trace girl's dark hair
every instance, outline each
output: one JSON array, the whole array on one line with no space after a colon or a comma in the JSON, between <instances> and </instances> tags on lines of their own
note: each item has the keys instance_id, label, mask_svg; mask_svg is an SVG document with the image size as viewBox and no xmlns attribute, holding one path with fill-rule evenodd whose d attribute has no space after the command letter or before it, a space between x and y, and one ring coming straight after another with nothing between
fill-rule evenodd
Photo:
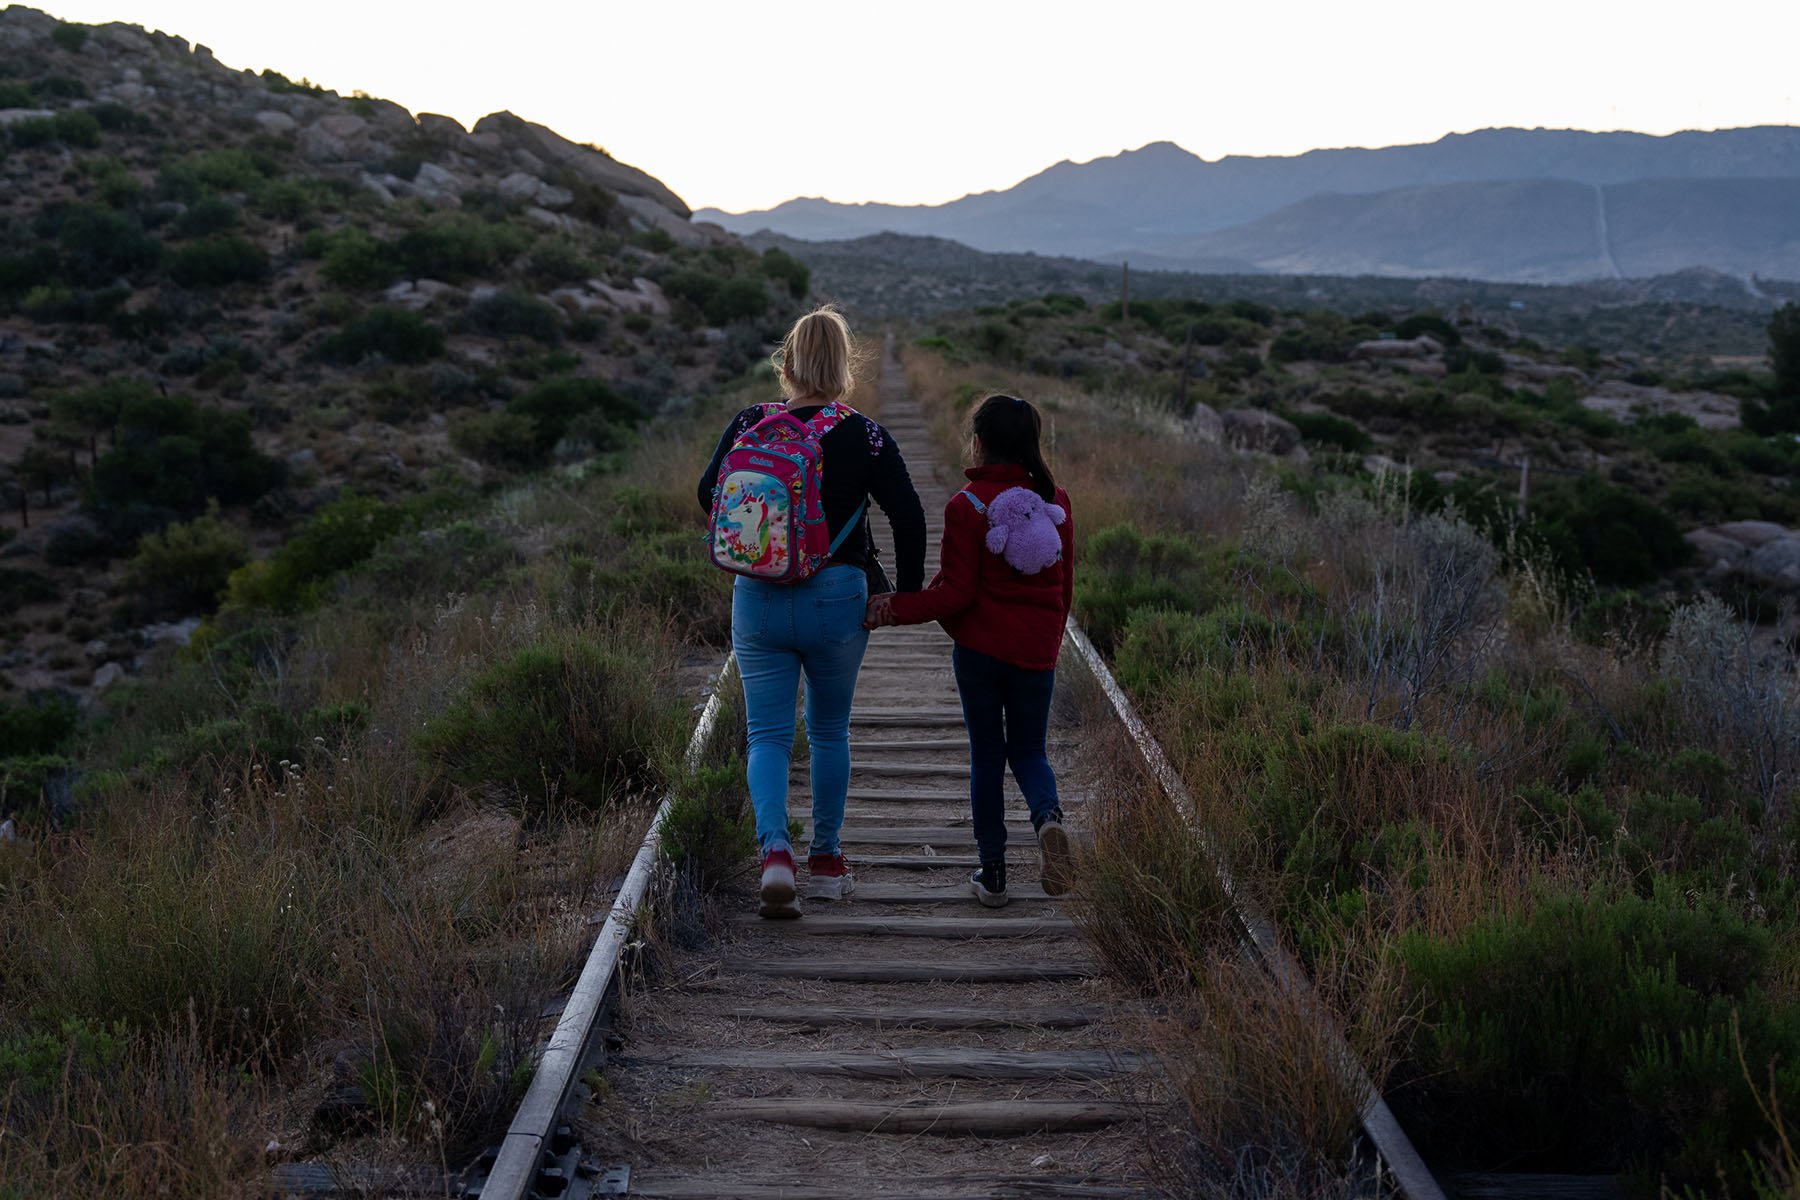
<instances>
[{"instance_id":1,"label":"girl's dark hair","mask_svg":"<svg viewBox=\"0 0 1800 1200\"><path fill-rule=\"evenodd\" d=\"M1025 467L1036 492L1048 503L1055 500L1055 481L1042 456L1040 445L1042 421L1037 409L1024 399L1004 394L994 394L984 398L972 417L973 432L981 441L985 458L991 463L1014 463Z\"/></svg>"}]
</instances>

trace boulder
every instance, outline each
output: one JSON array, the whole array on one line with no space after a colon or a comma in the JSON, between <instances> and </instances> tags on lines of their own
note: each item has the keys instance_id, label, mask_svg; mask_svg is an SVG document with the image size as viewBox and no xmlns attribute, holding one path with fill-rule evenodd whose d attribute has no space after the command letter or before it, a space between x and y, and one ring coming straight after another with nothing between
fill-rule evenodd
<instances>
[{"instance_id":1,"label":"boulder","mask_svg":"<svg viewBox=\"0 0 1800 1200\"><path fill-rule=\"evenodd\" d=\"M303 128L298 135L298 147L301 153L308 161L317 163L342 161L348 157L348 149L344 140L321 127L322 122Z\"/></svg>"},{"instance_id":2,"label":"boulder","mask_svg":"<svg viewBox=\"0 0 1800 1200\"><path fill-rule=\"evenodd\" d=\"M1747 549L1755 549L1770 541L1791 536L1790 531L1777 523L1757 520L1739 520L1715 526L1714 532L1736 542Z\"/></svg>"},{"instance_id":3,"label":"boulder","mask_svg":"<svg viewBox=\"0 0 1800 1200\"><path fill-rule=\"evenodd\" d=\"M461 141L467 136L467 132L461 124L453 118L439 114L429 113L421 113L416 118L416 123L421 134L434 141L454 144Z\"/></svg>"},{"instance_id":4,"label":"boulder","mask_svg":"<svg viewBox=\"0 0 1800 1200\"><path fill-rule=\"evenodd\" d=\"M349 141L362 135L368 127L368 122L363 118L354 114L341 112L322 117L315 122L313 127L343 141Z\"/></svg>"},{"instance_id":5,"label":"boulder","mask_svg":"<svg viewBox=\"0 0 1800 1200\"><path fill-rule=\"evenodd\" d=\"M1750 553L1746 569L1751 576L1760 582L1783 587L1791 587L1800 582L1800 534L1790 534L1784 537L1768 541Z\"/></svg>"},{"instance_id":6,"label":"boulder","mask_svg":"<svg viewBox=\"0 0 1800 1200\"><path fill-rule=\"evenodd\" d=\"M285 112L273 109L266 109L256 113L254 119L257 125L267 132L279 135L291 133L296 129L298 124L292 116Z\"/></svg>"},{"instance_id":7,"label":"boulder","mask_svg":"<svg viewBox=\"0 0 1800 1200\"><path fill-rule=\"evenodd\" d=\"M608 309L611 305L604 299L581 288L565 287L552 290L545 299L573 315L580 315Z\"/></svg>"},{"instance_id":8,"label":"boulder","mask_svg":"<svg viewBox=\"0 0 1800 1200\"><path fill-rule=\"evenodd\" d=\"M1412 359L1436 357L1442 355L1443 347L1437 340L1426 334L1412 339L1376 339L1358 343L1352 348L1351 357L1372 360Z\"/></svg>"},{"instance_id":9,"label":"boulder","mask_svg":"<svg viewBox=\"0 0 1800 1200\"><path fill-rule=\"evenodd\" d=\"M513 172L501 179L496 188L506 198L548 209L558 209L568 207L573 201L573 193L566 189L552 185L525 172Z\"/></svg>"},{"instance_id":10,"label":"boulder","mask_svg":"<svg viewBox=\"0 0 1800 1200\"><path fill-rule=\"evenodd\" d=\"M388 185L385 178L375 176L365 172L359 176L359 185L373 193L386 203L392 203L396 199L393 190Z\"/></svg>"},{"instance_id":11,"label":"boulder","mask_svg":"<svg viewBox=\"0 0 1800 1200\"><path fill-rule=\"evenodd\" d=\"M533 205L525 209L525 215L531 219L558 231L568 233L573 233L579 230L581 224L571 217Z\"/></svg>"},{"instance_id":12,"label":"boulder","mask_svg":"<svg viewBox=\"0 0 1800 1200\"><path fill-rule=\"evenodd\" d=\"M1285 455L1298 446L1301 440L1300 432L1293 424L1266 410L1237 408L1227 410L1221 414L1225 440L1234 447L1277 455Z\"/></svg>"},{"instance_id":13,"label":"boulder","mask_svg":"<svg viewBox=\"0 0 1800 1200\"><path fill-rule=\"evenodd\" d=\"M1185 422L1186 433L1192 439L1214 444L1220 443L1224 437L1224 423L1218 411L1206 404L1197 402Z\"/></svg>"},{"instance_id":14,"label":"boulder","mask_svg":"<svg viewBox=\"0 0 1800 1200\"><path fill-rule=\"evenodd\" d=\"M1700 529L1685 533L1684 538L1694 548L1696 560L1711 574L1721 574L1739 565L1748 554L1743 544L1714 530Z\"/></svg>"},{"instance_id":15,"label":"boulder","mask_svg":"<svg viewBox=\"0 0 1800 1200\"><path fill-rule=\"evenodd\" d=\"M622 194L618 198L619 206L625 211L633 226L639 229L660 229L669 234L676 242L686 245L704 245L712 240L704 229L695 226L684 217L676 215L654 200L642 197Z\"/></svg>"},{"instance_id":16,"label":"boulder","mask_svg":"<svg viewBox=\"0 0 1800 1200\"><path fill-rule=\"evenodd\" d=\"M397 282L385 291L383 300L392 305L414 311L422 310L442 296L455 294L457 289L450 284L430 279Z\"/></svg>"},{"instance_id":17,"label":"boulder","mask_svg":"<svg viewBox=\"0 0 1800 1200\"><path fill-rule=\"evenodd\" d=\"M0 111L0 128L6 128L17 123L51 118L55 115L53 110L43 109L6 109Z\"/></svg>"},{"instance_id":18,"label":"boulder","mask_svg":"<svg viewBox=\"0 0 1800 1200\"><path fill-rule=\"evenodd\" d=\"M1622 380L1607 380L1581 399L1584 408L1607 414L1624 424L1633 424L1643 417L1675 414L1688 416L1705 429L1731 429L1740 425L1740 403L1735 397L1702 391L1675 392L1665 388L1632 384Z\"/></svg>"},{"instance_id":19,"label":"boulder","mask_svg":"<svg viewBox=\"0 0 1800 1200\"><path fill-rule=\"evenodd\" d=\"M440 165L428 162L420 166L411 184L412 190L429 201L440 202L454 199L459 204L464 185L459 177Z\"/></svg>"},{"instance_id":20,"label":"boulder","mask_svg":"<svg viewBox=\"0 0 1800 1200\"><path fill-rule=\"evenodd\" d=\"M685 223L692 213L689 207L661 181L640 170L618 162L597 148L572 142L541 125L528 122L508 111L484 116L475 126L475 134L490 133L498 135L503 143L533 153L543 161L564 167L579 177L621 195L648 199Z\"/></svg>"},{"instance_id":21,"label":"boulder","mask_svg":"<svg viewBox=\"0 0 1800 1200\"><path fill-rule=\"evenodd\" d=\"M90 685L94 691L103 690L121 681L125 676L125 669L117 662L107 662L95 671Z\"/></svg>"}]
</instances>

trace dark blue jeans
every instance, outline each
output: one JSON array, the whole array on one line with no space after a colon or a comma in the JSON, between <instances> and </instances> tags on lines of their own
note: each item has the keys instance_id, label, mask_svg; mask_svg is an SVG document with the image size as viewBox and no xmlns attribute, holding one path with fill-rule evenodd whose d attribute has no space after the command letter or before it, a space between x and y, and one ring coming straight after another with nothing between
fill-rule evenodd
<instances>
[{"instance_id":1,"label":"dark blue jeans","mask_svg":"<svg viewBox=\"0 0 1800 1200\"><path fill-rule=\"evenodd\" d=\"M1025 796L1034 823L1058 807L1057 780L1048 759L1046 742L1056 672L1027 670L957 644L952 659L970 744L970 789L973 832L982 862L1003 861L1007 838L1005 824L1005 772L1009 763L1015 780Z\"/></svg>"}]
</instances>

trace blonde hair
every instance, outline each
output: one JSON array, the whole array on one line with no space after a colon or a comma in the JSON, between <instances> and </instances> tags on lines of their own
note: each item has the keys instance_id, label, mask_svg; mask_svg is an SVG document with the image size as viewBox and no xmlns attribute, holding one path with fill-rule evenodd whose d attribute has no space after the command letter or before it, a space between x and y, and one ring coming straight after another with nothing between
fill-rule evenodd
<instances>
[{"instance_id":1,"label":"blonde hair","mask_svg":"<svg viewBox=\"0 0 1800 1200\"><path fill-rule=\"evenodd\" d=\"M850 329L845 319L834 307L826 305L800 317L789 331L774 361L783 392L790 400L816 397L829 402L847 397L853 389L853 344Z\"/></svg>"}]
</instances>

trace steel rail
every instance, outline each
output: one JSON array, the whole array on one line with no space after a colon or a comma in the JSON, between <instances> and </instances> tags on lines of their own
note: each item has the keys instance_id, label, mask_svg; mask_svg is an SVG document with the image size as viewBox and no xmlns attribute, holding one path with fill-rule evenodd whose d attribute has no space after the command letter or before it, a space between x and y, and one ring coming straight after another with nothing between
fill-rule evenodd
<instances>
[{"instance_id":1,"label":"steel rail","mask_svg":"<svg viewBox=\"0 0 1800 1200\"><path fill-rule=\"evenodd\" d=\"M524 1200L533 1193L544 1152L559 1122L587 1056L590 1040L638 913L647 896L659 862L662 827L674 800L671 794L662 799L546 1047L479 1194L482 1200ZM698 767L723 711L727 682L735 667L735 655L728 654L687 746L683 763L690 773Z\"/></svg>"},{"instance_id":2,"label":"steel rail","mask_svg":"<svg viewBox=\"0 0 1800 1200\"><path fill-rule=\"evenodd\" d=\"M1066 622L1066 635L1082 662L1101 687L1151 773L1189 827L1194 830L1245 938L1278 983L1311 1012L1322 1027L1339 1082L1350 1096L1359 1098L1361 1125L1396 1190L1407 1200L1445 1200L1445 1193L1416 1150L1369 1075L1319 1001L1303 968L1278 938L1273 922L1240 885L1211 831L1200 821L1191 793L1072 614Z\"/></svg>"}]
</instances>

